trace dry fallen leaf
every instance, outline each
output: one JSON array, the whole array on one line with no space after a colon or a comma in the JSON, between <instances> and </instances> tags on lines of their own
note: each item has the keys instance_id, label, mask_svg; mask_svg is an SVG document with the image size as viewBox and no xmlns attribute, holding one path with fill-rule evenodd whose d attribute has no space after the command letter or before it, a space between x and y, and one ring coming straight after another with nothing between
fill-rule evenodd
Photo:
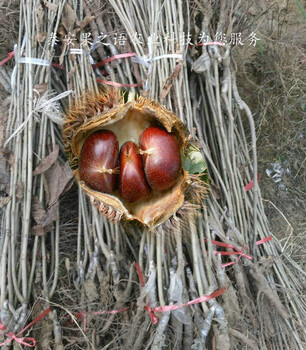
<instances>
[{"instance_id":1,"label":"dry fallen leaf","mask_svg":"<svg viewBox=\"0 0 306 350\"><path fill-rule=\"evenodd\" d=\"M61 23L64 27L67 33L71 32L74 28L77 21L77 16L75 12L71 6L67 2L64 7L62 17L62 21Z\"/></svg>"},{"instance_id":2,"label":"dry fallen leaf","mask_svg":"<svg viewBox=\"0 0 306 350\"><path fill-rule=\"evenodd\" d=\"M0 208L2 208L11 200L11 196L7 196L9 197L0 197Z\"/></svg>"},{"instance_id":3,"label":"dry fallen leaf","mask_svg":"<svg viewBox=\"0 0 306 350\"><path fill-rule=\"evenodd\" d=\"M44 1L44 5L50 9L50 10L55 12L56 14L58 7L59 6L48 1Z\"/></svg>"},{"instance_id":4,"label":"dry fallen leaf","mask_svg":"<svg viewBox=\"0 0 306 350\"><path fill-rule=\"evenodd\" d=\"M50 206L54 204L58 199L61 194L62 194L69 183L72 179L73 178L73 174L69 164L67 161L62 167L57 161L46 173L47 180L50 197L49 200L49 204Z\"/></svg>"},{"instance_id":5,"label":"dry fallen leaf","mask_svg":"<svg viewBox=\"0 0 306 350\"><path fill-rule=\"evenodd\" d=\"M14 154L10 153L8 158L8 162L12 168L13 166L14 168L15 158Z\"/></svg>"},{"instance_id":6,"label":"dry fallen leaf","mask_svg":"<svg viewBox=\"0 0 306 350\"><path fill-rule=\"evenodd\" d=\"M61 49L62 49L62 52L59 58L59 64L62 65L63 65L64 59L66 52L67 46L67 42L68 41L64 42Z\"/></svg>"},{"instance_id":7,"label":"dry fallen leaf","mask_svg":"<svg viewBox=\"0 0 306 350\"><path fill-rule=\"evenodd\" d=\"M7 118L3 115L1 113L0 118L0 147L2 147L4 142L5 133L6 127L6 120Z\"/></svg>"},{"instance_id":8,"label":"dry fallen leaf","mask_svg":"<svg viewBox=\"0 0 306 350\"><path fill-rule=\"evenodd\" d=\"M62 172L62 169L58 161L46 172L47 181L49 192L50 197L48 203L53 203L57 200L58 196L58 186Z\"/></svg>"},{"instance_id":9,"label":"dry fallen leaf","mask_svg":"<svg viewBox=\"0 0 306 350\"><path fill-rule=\"evenodd\" d=\"M33 226L31 230L32 234L37 235L44 235L51 230L52 230L53 226L53 222L57 220L58 218L57 211L58 207L58 203L56 203L52 206L46 211L43 207L42 203L39 201L38 197L35 196L32 201L32 215L37 224L37 225Z\"/></svg>"},{"instance_id":10,"label":"dry fallen leaf","mask_svg":"<svg viewBox=\"0 0 306 350\"><path fill-rule=\"evenodd\" d=\"M214 197L218 200L221 198L221 191L219 187L217 187L211 180L210 187L210 191Z\"/></svg>"},{"instance_id":11,"label":"dry fallen leaf","mask_svg":"<svg viewBox=\"0 0 306 350\"><path fill-rule=\"evenodd\" d=\"M62 65L63 65L63 63L66 52L68 45L68 40L65 40L65 36L68 34L65 29L63 25L61 23L58 28L58 33L60 37L61 43L61 54L59 58L59 64Z\"/></svg>"},{"instance_id":12,"label":"dry fallen leaf","mask_svg":"<svg viewBox=\"0 0 306 350\"><path fill-rule=\"evenodd\" d=\"M67 161L62 168L62 175L59 182L58 192L58 196L60 196L61 193L63 193L67 185L69 186L71 182L71 179L73 179L73 173L70 166L68 161Z\"/></svg>"},{"instance_id":13,"label":"dry fallen leaf","mask_svg":"<svg viewBox=\"0 0 306 350\"><path fill-rule=\"evenodd\" d=\"M47 37L47 33L45 32L43 33L36 33L35 37L35 41L40 42L46 41L45 40Z\"/></svg>"},{"instance_id":14,"label":"dry fallen leaf","mask_svg":"<svg viewBox=\"0 0 306 350\"><path fill-rule=\"evenodd\" d=\"M165 99L165 98L168 94L170 90L173 85L174 82L178 76L181 70L182 66L179 64L177 64L174 70L171 74L166 80L161 93L161 100Z\"/></svg>"},{"instance_id":15,"label":"dry fallen leaf","mask_svg":"<svg viewBox=\"0 0 306 350\"><path fill-rule=\"evenodd\" d=\"M16 186L16 196L19 202L20 202L23 197L24 191L24 186L22 182L18 182Z\"/></svg>"},{"instance_id":16,"label":"dry fallen leaf","mask_svg":"<svg viewBox=\"0 0 306 350\"><path fill-rule=\"evenodd\" d=\"M46 216L46 212L42 205L37 196L34 196L32 200L32 215L34 219L37 223L42 223L44 220Z\"/></svg>"},{"instance_id":17,"label":"dry fallen leaf","mask_svg":"<svg viewBox=\"0 0 306 350\"><path fill-rule=\"evenodd\" d=\"M58 208L58 203L55 203L55 204L48 208L47 214L46 218L43 223L45 225L47 225L52 222L57 220L58 218L57 210Z\"/></svg>"},{"instance_id":18,"label":"dry fallen leaf","mask_svg":"<svg viewBox=\"0 0 306 350\"><path fill-rule=\"evenodd\" d=\"M35 40L39 42L41 42L45 40L47 35L45 34L47 33L41 33L41 28L43 27L44 21L44 10L42 4L39 4L39 5L35 7L35 13L36 31Z\"/></svg>"},{"instance_id":19,"label":"dry fallen leaf","mask_svg":"<svg viewBox=\"0 0 306 350\"><path fill-rule=\"evenodd\" d=\"M75 66L72 66L71 70L68 72L68 76L70 80L73 76L74 76L77 69L77 65L73 65Z\"/></svg>"},{"instance_id":20,"label":"dry fallen leaf","mask_svg":"<svg viewBox=\"0 0 306 350\"><path fill-rule=\"evenodd\" d=\"M33 172L33 176L40 174L46 171L54 164L57 159L59 151L59 147L58 145L54 145L53 148L53 150L48 156L41 160L41 161L38 165Z\"/></svg>"},{"instance_id":21,"label":"dry fallen leaf","mask_svg":"<svg viewBox=\"0 0 306 350\"><path fill-rule=\"evenodd\" d=\"M42 5L40 4L39 3L37 7L36 5L34 12L35 12L35 17L37 29L37 32L39 32L41 27L43 26L44 19L44 10Z\"/></svg>"},{"instance_id":22,"label":"dry fallen leaf","mask_svg":"<svg viewBox=\"0 0 306 350\"><path fill-rule=\"evenodd\" d=\"M7 151L4 149L0 149L0 185L5 185L9 183L10 181L10 175L7 169L7 160L6 155L7 157Z\"/></svg>"},{"instance_id":23,"label":"dry fallen leaf","mask_svg":"<svg viewBox=\"0 0 306 350\"><path fill-rule=\"evenodd\" d=\"M47 176L43 176L43 185L45 193L45 196L46 200L45 198L46 203L49 203L50 197L48 182L47 178L45 177Z\"/></svg>"},{"instance_id":24,"label":"dry fallen leaf","mask_svg":"<svg viewBox=\"0 0 306 350\"><path fill-rule=\"evenodd\" d=\"M86 16L83 20L80 25L80 30L84 29L95 17L96 16Z\"/></svg>"},{"instance_id":25,"label":"dry fallen leaf","mask_svg":"<svg viewBox=\"0 0 306 350\"><path fill-rule=\"evenodd\" d=\"M92 301L97 299L99 295L98 294L96 286L94 282L90 279L89 279L85 281L83 285L85 290L85 294L87 298L87 300Z\"/></svg>"},{"instance_id":26,"label":"dry fallen leaf","mask_svg":"<svg viewBox=\"0 0 306 350\"><path fill-rule=\"evenodd\" d=\"M77 22L77 17L76 13L71 6L67 3L66 2L64 9L63 8L62 20L58 28L58 34L60 35L62 44L61 48L62 52L59 58L59 64L62 65L63 63L64 58L68 47L68 49L72 47L76 48L77 41L76 39L77 27L79 26L79 22ZM69 44L68 46L68 37L73 42Z\"/></svg>"},{"instance_id":27,"label":"dry fallen leaf","mask_svg":"<svg viewBox=\"0 0 306 350\"><path fill-rule=\"evenodd\" d=\"M40 84L35 84L33 88L33 91L37 94L35 95L39 95L37 96L40 97L46 92L48 87L48 83L44 83Z\"/></svg>"},{"instance_id":28,"label":"dry fallen leaf","mask_svg":"<svg viewBox=\"0 0 306 350\"><path fill-rule=\"evenodd\" d=\"M51 224L47 226L40 225L36 225L31 228L31 232L33 235L42 236L46 235L48 232L52 230L53 226L53 224Z\"/></svg>"}]
</instances>

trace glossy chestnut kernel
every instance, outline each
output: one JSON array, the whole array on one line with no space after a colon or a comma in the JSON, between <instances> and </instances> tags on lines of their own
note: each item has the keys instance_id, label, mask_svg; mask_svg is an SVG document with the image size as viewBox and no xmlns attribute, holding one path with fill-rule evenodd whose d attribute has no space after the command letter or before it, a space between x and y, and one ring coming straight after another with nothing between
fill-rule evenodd
<instances>
[{"instance_id":1,"label":"glossy chestnut kernel","mask_svg":"<svg viewBox=\"0 0 306 350\"><path fill-rule=\"evenodd\" d=\"M82 148L79 160L79 168L80 178L87 186L96 191L112 194L116 187L118 170L119 144L116 134L109 130L100 130L90 135L87 139L86 139Z\"/></svg>"},{"instance_id":2,"label":"glossy chestnut kernel","mask_svg":"<svg viewBox=\"0 0 306 350\"><path fill-rule=\"evenodd\" d=\"M150 194L150 189L145 176L143 168L143 162L142 157L139 152L139 147L133 142L129 141L124 144L121 149L120 156L120 164L119 187L119 191L123 199L130 203L143 200L147 198Z\"/></svg>"},{"instance_id":3,"label":"glossy chestnut kernel","mask_svg":"<svg viewBox=\"0 0 306 350\"><path fill-rule=\"evenodd\" d=\"M159 191L167 190L175 183L182 170L181 160L180 147L175 135L172 133L168 133L165 129L157 127L149 127L140 135L139 142L142 153L143 154L144 168L147 180L152 189Z\"/></svg>"}]
</instances>

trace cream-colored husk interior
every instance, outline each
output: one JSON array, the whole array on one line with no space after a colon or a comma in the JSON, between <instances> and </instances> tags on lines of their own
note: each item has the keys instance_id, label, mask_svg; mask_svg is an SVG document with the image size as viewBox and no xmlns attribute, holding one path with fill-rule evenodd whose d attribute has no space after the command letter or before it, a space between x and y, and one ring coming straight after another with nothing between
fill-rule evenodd
<instances>
[{"instance_id":1,"label":"cream-colored husk interior","mask_svg":"<svg viewBox=\"0 0 306 350\"><path fill-rule=\"evenodd\" d=\"M134 203L129 203L123 200L120 195L117 189L113 195L107 194L95 191L86 186L84 182L80 181L78 170L75 171L75 176L83 190L92 198L99 202L112 207L120 211L127 220L137 220L149 227L152 227L164 221L171 216L183 205L185 192L190 183L189 175L183 169L174 186L168 190L163 192L152 192L150 196L147 200ZM175 133L181 145L184 145L184 140L181 133L176 124L177 120L169 121L165 124L154 107L137 108L134 104L127 103L117 110L103 116L95 118L84 124L76 133L73 138L73 152L78 157L82 148L83 143L90 134L100 129L107 129L113 131L118 138L120 147L127 141L132 141L138 144L140 134L147 128L154 125L161 125L165 126L167 130Z\"/></svg>"}]
</instances>

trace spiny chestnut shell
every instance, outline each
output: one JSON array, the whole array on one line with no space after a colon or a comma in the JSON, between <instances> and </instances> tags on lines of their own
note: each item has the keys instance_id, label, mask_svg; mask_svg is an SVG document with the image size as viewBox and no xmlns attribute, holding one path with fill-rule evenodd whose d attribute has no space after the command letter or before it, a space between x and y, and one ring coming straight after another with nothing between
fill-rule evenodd
<instances>
[{"instance_id":1,"label":"spiny chestnut shell","mask_svg":"<svg viewBox=\"0 0 306 350\"><path fill-rule=\"evenodd\" d=\"M118 167L119 149L119 143L115 134L109 130L101 130L94 133L87 138L82 148L79 161L79 171L80 179L85 182L86 185L93 190L106 193L113 193L115 189L117 180L116 171ZM106 170L114 171L112 173L106 172Z\"/></svg>"},{"instance_id":2,"label":"spiny chestnut shell","mask_svg":"<svg viewBox=\"0 0 306 350\"><path fill-rule=\"evenodd\" d=\"M140 135L139 142L141 150L149 152L143 154L144 168L147 180L151 188L157 191L163 191L168 189L173 185L174 185L182 170L180 146L174 133L168 133L165 129L158 127L149 127Z\"/></svg>"},{"instance_id":3,"label":"spiny chestnut shell","mask_svg":"<svg viewBox=\"0 0 306 350\"><path fill-rule=\"evenodd\" d=\"M67 115L63 130L64 142L71 166L74 170L74 175L79 185L88 196L92 202L108 219L116 222L121 219L138 222L149 228L153 228L163 223L177 212L183 206L185 199L185 194L195 188L196 180L183 169L170 189L162 192L153 191L147 200L131 203L122 198L118 190L111 194L104 193L91 189L80 179L79 160L82 147L87 137L97 130L105 129L113 131L118 138L120 148L126 141L132 141L137 143L142 132L146 129L153 126L164 128L169 133L174 133L180 149L183 154L186 146L190 143L185 126L175 115L154 101L141 97L136 100L125 102L119 90L112 89L105 93L95 94L87 93L76 101Z\"/></svg>"},{"instance_id":4,"label":"spiny chestnut shell","mask_svg":"<svg viewBox=\"0 0 306 350\"><path fill-rule=\"evenodd\" d=\"M147 182L143 168L143 162L142 157L139 152L139 147L133 142L129 141L124 144L121 149L120 156L120 164L119 187L119 192L123 199L130 203L139 201L144 200L149 197L151 191Z\"/></svg>"}]
</instances>

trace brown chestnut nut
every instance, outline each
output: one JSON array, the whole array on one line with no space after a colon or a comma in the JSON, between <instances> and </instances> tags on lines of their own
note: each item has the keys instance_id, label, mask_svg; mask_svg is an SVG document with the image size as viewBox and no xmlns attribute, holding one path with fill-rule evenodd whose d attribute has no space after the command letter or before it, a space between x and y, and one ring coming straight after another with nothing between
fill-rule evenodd
<instances>
[{"instance_id":1,"label":"brown chestnut nut","mask_svg":"<svg viewBox=\"0 0 306 350\"><path fill-rule=\"evenodd\" d=\"M143 162L142 157L139 152L139 147L133 142L130 141L123 144L120 155L120 164L119 187L119 191L123 199L130 203L146 199L150 194L150 189L148 184L146 180L143 168Z\"/></svg>"},{"instance_id":2,"label":"brown chestnut nut","mask_svg":"<svg viewBox=\"0 0 306 350\"><path fill-rule=\"evenodd\" d=\"M143 153L144 169L147 180L151 188L157 191L161 191L169 189L176 181L182 170L180 147L178 142L174 133L168 133L165 129L157 127L149 127L140 135L139 142L142 155Z\"/></svg>"},{"instance_id":3,"label":"brown chestnut nut","mask_svg":"<svg viewBox=\"0 0 306 350\"><path fill-rule=\"evenodd\" d=\"M117 137L111 130L100 130L90 135L85 141L82 148L79 161L79 167L80 179L85 182L86 185L92 189L97 191L111 194L115 191L118 170L119 144Z\"/></svg>"}]
</instances>

